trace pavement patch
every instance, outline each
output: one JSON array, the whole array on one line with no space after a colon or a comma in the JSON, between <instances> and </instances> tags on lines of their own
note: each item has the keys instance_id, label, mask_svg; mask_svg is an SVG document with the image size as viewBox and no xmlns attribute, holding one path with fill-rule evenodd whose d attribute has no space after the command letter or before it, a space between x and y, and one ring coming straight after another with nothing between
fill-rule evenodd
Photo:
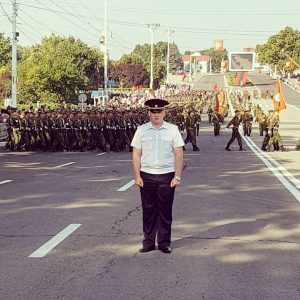
<instances>
[{"instance_id":1,"label":"pavement patch","mask_svg":"<svg viewBox=\"0 0 300 300\"><path fill-rule=\"evenodd\" d=\"M46 255L59 244L70 235L83 224L71 224L61 231L51 239L30 255L29 258L41 258L45 256Z\"/></svg>"}]
</instances>

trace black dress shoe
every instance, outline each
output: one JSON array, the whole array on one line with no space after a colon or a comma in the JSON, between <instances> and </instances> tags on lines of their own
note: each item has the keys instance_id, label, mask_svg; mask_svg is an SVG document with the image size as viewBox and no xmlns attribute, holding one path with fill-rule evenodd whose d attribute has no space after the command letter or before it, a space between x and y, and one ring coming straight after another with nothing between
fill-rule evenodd
<instances>
[{"instance_id":1,"label":"black dress shoe","mask_svg":"<svg viewBox=\"0 0 300 300\"><path fill-rule=\"evenodd\" d=\"M144 247L140 249L139 248L139 252L144 253L149 252L155 250L155 244L154 246Z\"/></svg>"},{"instance_id":2,"label":"black dress shoe","mask_svg":"<svg viewBox=\"0 0 300 300\"><path fill-rule=\"evenodd\" d=\"M240 148L239 151L247 151L243 148Z\"/></svg>"},{"instance_id":3,"label":"black dress shoe","mask_svg":"<svg viewBox=\"0 0 300 300\"><path fill-rule=\"evenodd\" d=\"M164 253L171 253L172 251L171 247L159 247L158 249L162 251Z\"/></svg>"}]
</instances>

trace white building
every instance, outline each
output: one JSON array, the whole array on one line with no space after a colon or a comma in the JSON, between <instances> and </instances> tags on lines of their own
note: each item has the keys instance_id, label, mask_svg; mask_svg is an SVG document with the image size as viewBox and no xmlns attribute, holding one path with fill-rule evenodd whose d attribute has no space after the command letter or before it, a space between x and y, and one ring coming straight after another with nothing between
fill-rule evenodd
<instances>
[{"instance_id":1,"label":"white building","mask_svg":"<svg viewBox=\"0 0 300 300\"><path fill-rule=\"evenodd\" d=\"M196 52L191 55L183 55L182 59L184 64L184 71L190 75L190 78L194 78L201 74L205 74L209 72L210 70L210 57L206 55L202 55L198 52Z\"/></svg>"}]
</instances>

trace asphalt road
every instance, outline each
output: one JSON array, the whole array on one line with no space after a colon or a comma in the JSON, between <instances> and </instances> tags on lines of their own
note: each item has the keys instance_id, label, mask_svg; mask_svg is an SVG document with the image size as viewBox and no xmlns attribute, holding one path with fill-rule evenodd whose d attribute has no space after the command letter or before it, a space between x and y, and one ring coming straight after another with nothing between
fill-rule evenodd
<instances>
[{"instance_id":1,"label":"asphalt road","mask_svg":"<svg viewBox=\"0 0 300 300\"><path fill-rule=\"evenodd\" d=\"M159 251L142 254L138 252L142 238L141 213L139 190L133 185L123 192L116 191L132 180L131 157L129 152L106 154L99 156L95 153L34 153L26 152L18 153L0 152L0 264L1 268L0 283L0 299L203 299L300 299L300 227L299 223L300 205L297 196L298 189L294 185L294 193L282 183L293 178L274 175L274 164L269 169L259 155L246 145L247 152L239 152L237 144L233 145L233 152L225 152L224 148L231 132L222 130L221 135L214 138L212 129L204 113L198 140L201 152L193 152L189 144L184 155L184 167L181 186L177 189L174 210L172 254L164 254ZM28 257L72 223L81 225L64 238L58 245L41 257ZM196 84L206 89L206 84L213 85L217 80L219 86L224 86L221 75L203 78Z\"/></svg>"}]
</instances>

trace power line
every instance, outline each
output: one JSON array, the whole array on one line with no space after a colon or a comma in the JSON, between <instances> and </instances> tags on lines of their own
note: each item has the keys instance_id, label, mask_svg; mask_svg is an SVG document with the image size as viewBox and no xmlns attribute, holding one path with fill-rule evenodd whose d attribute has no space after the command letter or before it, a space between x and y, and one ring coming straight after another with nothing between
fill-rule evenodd
<instances>
[{"instance_id":1,"label":"power line","mask_svg":"<svg viewBox=\"0 0 300 300\"><path fill-rule=\"evenodd\" d=\"M44 35L42 33L37 30L35 29L37 28L35 28L28 23L22 18L19 16L18 17L20 21L21 19L22 23L20 23L18 24L20 25L24 24L35 32L39 34L40 35Z\"/></svg>"},{"instance_id":2,"label":"power line","mask_svg":"<svg viewBox=\"0 0 300 300\"><path fill-rule=\"evenodd\" d=\"M79 0L78 0L81 5L86 9L91 12L91 14L95 19L99 18L95 15L94 14L93 9L91 9L88 7L86 5L83 1Z\"/></svg>"},{"instance_id":3,"label":"power line","mask_svg":"<svg viewBox=\"0 0 300 300\"><path fill-rule=\"evenodd\" d=\"M79 25L73 22L72 20L68 19L67 18L62 16L64 14L62 13L51 9L45 5L39 2L41 1L37 0L34 0L37 2L47 9L49 11L53 12L57 15L70 23L71 23L82 30L86 33L87 33L92 36L95 37L95 34L88 31L86 29ZM71 15L72 17L72 14L68 14Z\"/></svg>"},{"instance_id":4,"label":"power line","mask_svg":"<svg viewBox=\"0 0 300 300\"><path fill-rule=\"evenodd\" d=\"M0 1L0 5L5 15L8 19L11 23L12 22L11 18L9 16L3 6L1 2Z\"/></svg>"},{"instance_id":5,"label":"power line","mask_svg":"<svg viewBox=\"0 0 300 300\"><path fill-rule=\"evenodd\" d=\"M238 13L238 15L257 16L257 15L264 16L281 16L288 15L286 16L295 15L299 15L300 13L299 11L292 11L294 10L281 11L283 10L270 12L270 11L266 12L256 11L246 11L248 12L241 10L233 11L223 10L203 11L199 12L192 10L194 11L174 10L166 10L168 11L162 10L147 9L135 8L125 8L113 7L112 6L111 11L119 11L123 13L125 12L134 13L144 13L148 14L150 13L166 15L189 15L187 16L196 15L204 16L206 15L210 16L211 15L215 16L224 15L232 15L236 16Z\"/></svg>"},{"instance_id":6,"label":"power line","mask_svg":"<svg viewBox=\"0 0 300 300\"><path fill-rule=\"evenodd\" d=\"M72 16L84 23L88 25L92 28L97 31L98 35L99 33L99 29L95 27L90 23L87 21L85 21L86 17L83 17L79 15L69 14ZM60 5L59 5L53 1L52 0L48 0L59 8L63 10L64 12L69 13L69 12ZM82 20L83 18L84 20L84 21Z\"/></svg>"},{"instance_id":7,"label":"power line","mask_svg":"<svg viewBox=\"0 0 300 300\"><path fill-rule=\"evenodd\" d=\"M28 17L35 22L39 24L45 28L45 29L50 30L50 31L55 33L59 35L60 34L48 26L38 20L34 18L30 15L25 12L24 10L20 9L19 10L21 11Z\"/></svg>"},{"instance_id":8,"label":"power line","mask_svg":"<svg viewBox=\"0 0 300 300\"><path fill-rule=\"evenodd\" d=\"M32 42L35 43L36 43L36 41L32 39L32 37L21 29L18 25L17 27L18 31L19 31Z\"/></svg>"}]
</instances>

